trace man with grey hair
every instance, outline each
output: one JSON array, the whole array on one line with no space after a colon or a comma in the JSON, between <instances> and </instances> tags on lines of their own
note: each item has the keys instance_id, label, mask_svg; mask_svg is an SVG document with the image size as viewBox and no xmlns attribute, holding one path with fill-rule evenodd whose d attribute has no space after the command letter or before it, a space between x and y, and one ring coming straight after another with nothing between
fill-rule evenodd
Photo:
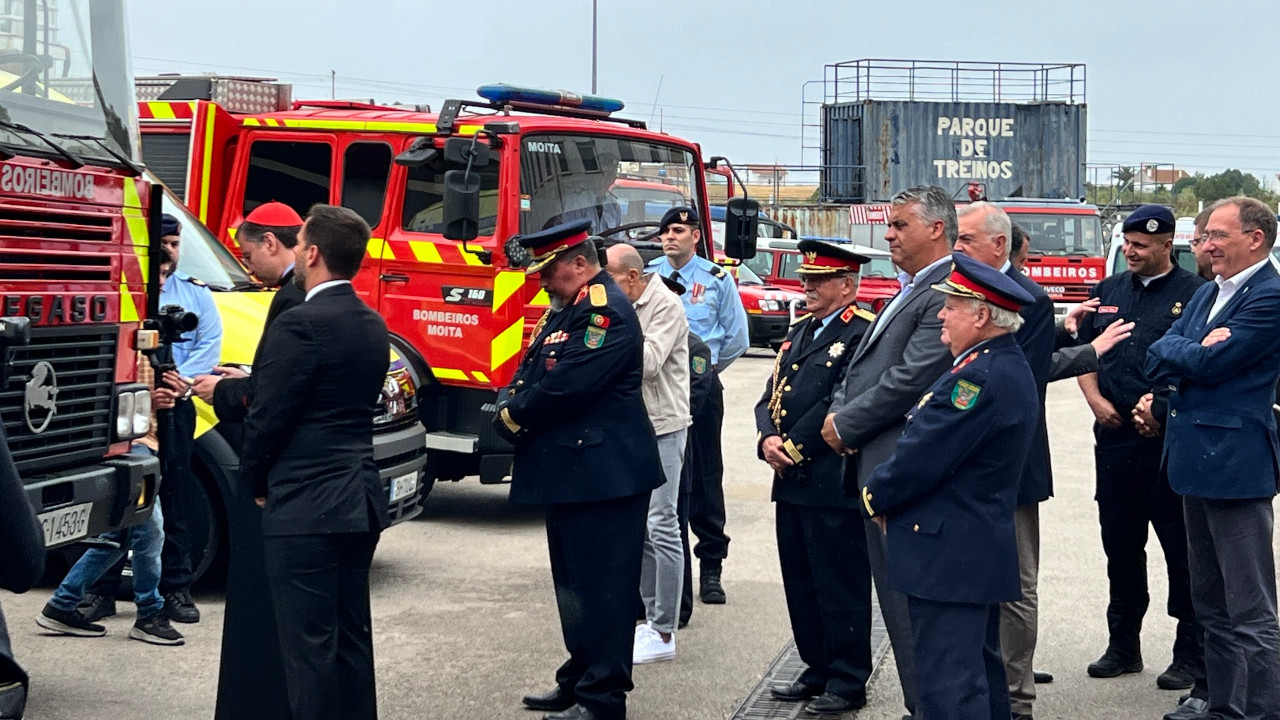
<instances>
[{"instance_id":1,"label":"man with grey hair","mask_svg":"<svg viewBox=\"0 0 1280 720\"><path fill-rule=\"evenodd\" d=\"M689 328L682 302L657 273L644 273L644 262L635 247L622 243L607 248L607 271L635 308L643 336L643 395L649 418L654 428L665 480L650 496L641 577L640 592L645 608L646 622L636 626L632 664L673 660L684 573L684 541L677 515L681 475L688 428L691 423L690 395Z\"/></svg>"},{"instance_id":2,"label":"man with grey hair","mask_svg":"<svg viewBox=\"0 0 1280 720\"><path fill-rule=\"evenodd\" d=\"M913 640L911 650L919 679L918 712L929 720L1001 720L1012 717L1000 647L1000 603L1018 599L1020 592L1018 551L1013 519L1021 477L1039 416L1035 379L1013 335L1024 324L1018 311L1033 299L1006 274L957 253L948 278L932 286L943 297L941 342L954 359L908 412L904 430L891 459L875 468L862 488L863 511L888 538L887 573L895 588L907 596Z\"/></svg>"},{"instance_id":3,"label":"man with grey hair","mask_svg":"<svg viewBox=\"0 0 1280 720\"><path fill-rule=\"evenodd\" d=\"M1277 620L1273 501L1280 478L1280 451L1273 414L1280 350L1280 277L1268 258L1278 234L1275 212L1257 199L1234 197L1218 202L1208 220L1203 245L1217 278L1198 289L1170 330L1148 348L1145 369L1159 388L1171 388L1164 450L1169 483L1183 500L1195 616L1203 627L1205 668L1208 688L1208 718L1280 719L1280 627Z\"/></svg>"},{"instance_id":4,"label":"man with grey hair","mask_svg":"<svg viewBox=\"0 0 1280 720\"><path fill-rule=\"evenodd\" d=\"M952 359L946 347L937 341L943 328L939 317L944 297L929 288L947 276L951 262L951 248L958 234L955 207L949 193L937 186L906 189L893 197L887 234L892 260L902 271L898 278L902 289L869 327L854 352L842 384L837 385L822 431L825 442L844 456L845 491L855 495L877 465L886 461L893 453L904 426L904 417L928 388L949 366ZM866 523L871 570L880 604L893 647L905 704L912 714L916 709L916 681L912 652L912 637L905 596L888 585L885 564L885 536L874 524Z\"/></svg>"},{"instance_id":5,"label":"man with grey hair","mask_svg":"<svg viewBox=\"0 0 1280 720\"><path fill-rule=\"evenodd\" d=\"M988 202L976 202L958 209L959 234L954 250L1002 272L1032 297L1033 301L1020 310L1024 323L1014 337L1025 356L1034 377L1039 401L1039 410L1035 429L1020 481L1015 519L1022 599L1001 605L1000 638L1014 720L1031 717L1036 694L1032 667L1038 632L1038 576L1040 540L1038 505L1052 496L1052 475L1044 404L1055 340L1053 303L1041 287L1012 266L1008 256L1013 224L1004 210Z\"/></svg>"}]
</instances>

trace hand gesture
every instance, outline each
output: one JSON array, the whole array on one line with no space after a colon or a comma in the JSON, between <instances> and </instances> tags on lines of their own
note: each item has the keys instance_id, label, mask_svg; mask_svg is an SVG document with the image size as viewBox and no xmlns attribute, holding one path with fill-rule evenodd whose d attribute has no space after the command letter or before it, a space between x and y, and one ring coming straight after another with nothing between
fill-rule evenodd
<instances>
[{"instance_id":1,"label":"hand gesture","mask_svg":"<svg viewBox=\"0 0 1280 720\"><path fill-rule=\"evenodd\" d=\"M1134 322L1126 322L1122 319L1118 319L1112 323L1096 338L1091 343L1096 353L1100 357L1121 342L1130 337L1132 331L1135 326Z\"/></svg>"},{"instance_id":2,"label":"hand gesture","mask_svg":"<svg viewBox=\"0 0 1280 720\"><path fill-rule=\"evenodd\" d=\"M785 468L794 465L793 461L783 448L784 443L779 436L774 435L764 438L761 444L762 451L767 464L777 472L781 473Z\"/></svg>"},{"instance_id":3,"label":"hand gesture","mask_svg":"<svg viewBox=\"0 0 1280 720\"><path fill-rule=\"evenodd\" d=\"M1090 298L1090 299L1078 305L1071 310L1064 319L1064 328L1073 335L1077 333L1080 320L1088 313L1095 313L1101 302L1100 298Z\"/></svg>"}]
</instances>

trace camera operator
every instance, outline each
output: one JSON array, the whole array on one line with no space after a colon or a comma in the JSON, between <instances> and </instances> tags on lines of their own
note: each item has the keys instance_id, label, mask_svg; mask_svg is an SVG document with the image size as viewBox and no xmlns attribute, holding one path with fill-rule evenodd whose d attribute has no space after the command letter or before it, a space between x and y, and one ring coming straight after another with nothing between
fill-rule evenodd
<instances>
[{"instance_id":1,"label":"camera operator","mask_svg":"<svg viewBox=\"0 0 1280 720\"><path fill-rule=\"evenodd\" d=\"M165 611L174 622L197 623L201 615L189 593L193 577L189 545L190 503L186 498L195 479L190 470L196 421L191 378L210 372L220 359L222 331L221 321L210 290L203 282L177 269L179 255L181 225L177 218L166 213L162 219L162 242L166 258L161 264L160 307L178 306L198 317L198 326L182 333L181 340L171 346L171 363L163 360L158 372L164 384L182 388L171 412L173 430L171 440L161 433L161 442L169 444L160 453L163 480L160 485L160 497L164 506L164 545L162 573L159 590L165 601ZM91 621L115 614L114 601L119 581L121 563L94 585L80 608Z\"/></svg>"},{"instance_id":2,"label":"camera operator","mask_svg":"<svg viewBox=\"0 0 1280 720\"><path fill-rule=\"evenodd\" d=\"M107 533L99 537L117 545L114 549L105 544L90 547L69 571L36 619L38 626L55 633L81 637L99 637L106 634L106 628L80 612L76 606L86 597L85 589L123 560L128 549L132 548L133 588L137 612L135 624L129 631L130 638L157 645L182 645L185 641L183 635L173 628L165 611L166 602L158 590L162 565L161 552L165 539L164 525L167 519L162 500L157 498L148 522ZM164 382L157 388L149 359L140 356L138 365L139 381L152 387L152 422L149 434L134 443L131 452L140 454L155 453L159 446L156 433L156 411L171 411L184 388L180 382ZM114 594L111 603L114 615Z\"/></svg>"}]
</instances>

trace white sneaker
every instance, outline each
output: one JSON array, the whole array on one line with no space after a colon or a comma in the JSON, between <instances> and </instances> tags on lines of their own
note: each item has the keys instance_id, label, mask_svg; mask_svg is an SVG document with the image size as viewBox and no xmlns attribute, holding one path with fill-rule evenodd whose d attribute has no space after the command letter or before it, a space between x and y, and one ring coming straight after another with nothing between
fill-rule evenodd
<instances>
[{"instance_id":1,"label":"white sneaker","mask_svg":"<svg viewBox=\"0 0 1280 720\"><path fill-rule=\"evenodd\" d=\"M633 665L673 660L675 656L675 636L673 633L669 641L663 641L660 633L647 623L637 626L633 650Z\"/></svg>"}]
</instances>

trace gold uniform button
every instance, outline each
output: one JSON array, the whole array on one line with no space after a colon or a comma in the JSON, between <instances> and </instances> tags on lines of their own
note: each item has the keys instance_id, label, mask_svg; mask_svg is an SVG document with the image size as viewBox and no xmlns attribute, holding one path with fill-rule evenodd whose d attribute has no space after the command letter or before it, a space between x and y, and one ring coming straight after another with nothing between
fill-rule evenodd
<instances>
[{"instance_id":1,"label":"gold uniform button","mask_svg":"<svg viewBox=\"0 0 1280 720\"><path fill-rule=\"evenodd\" d=\"M790 385L788 385L783 388L784 393L785 392L790 392L792 389Z\"/></svg>"},{"instance_id":2,"label":"gold uniform button","mask_svg":"<svg viewBox=\"0 0 1280 720\"><path fill-rule=\"evenodd\" d=\"M549 354L550 357L555 357L556 353L555 351L551 351Z\"/></svg>"},{"instance_id":3,"label":"gold uniform button","mask_svg":"<svg viewBox=\"0 0 1280 720\"><path fill-rule=\"evenodd\" d=\"M799 365L798 364L794 364L791 366L792 370L797 370L799 369Z\"/></svg>"},{"instance_id":4,"label":"gold uniform button","mask_svg":"<svg viewBox=\"0 0 1280 720\"><path fill-rule=\"evenodd\" d=\"M1175 417L1177 416L1177 412L1175 408L1174 410L1171 410L1170 413L1171 417Z\"/></svg>"},{"instance_id":5,"label":"gold uniform button","mask_svg":"<svg viewBox=\"0 0 1280 720\"><path fill-rule=\"evenodd\" d=\"M582 445L582 440L580 439L578 440L577 441L577 445L580 446Z\"/></svg>"},{"instance_id":6,"label":"gold uniform button","mask_svg":"<svg viewBox=\"0 0 1280 720\"><path fill-rule=\"evenodd\" d=\"M826 367L831 367L832 365L833 364L829 361L827 362L826 363Z\"/></svg>"},{"instance_id":7,"label":"gold uniform button","mask_svg":"<svg viewBox=\"0 0 1280 720\"><path fill-rule=\"evenodd\" d=\"M781 416L785 417L787 414L787 410L783 409L781 412Z\"/></svg>"},{"instance_id":8,"label":"gold uniform button","mask_svg":"<svg viewBox=\"0 0 1280 720\"><path fill-rule=\"evenodd\" d=\"M916 523L913 527L913 531L918 532L919 532L920 528L921 527L917 524Z\"/></svg>"}]
</instances>

